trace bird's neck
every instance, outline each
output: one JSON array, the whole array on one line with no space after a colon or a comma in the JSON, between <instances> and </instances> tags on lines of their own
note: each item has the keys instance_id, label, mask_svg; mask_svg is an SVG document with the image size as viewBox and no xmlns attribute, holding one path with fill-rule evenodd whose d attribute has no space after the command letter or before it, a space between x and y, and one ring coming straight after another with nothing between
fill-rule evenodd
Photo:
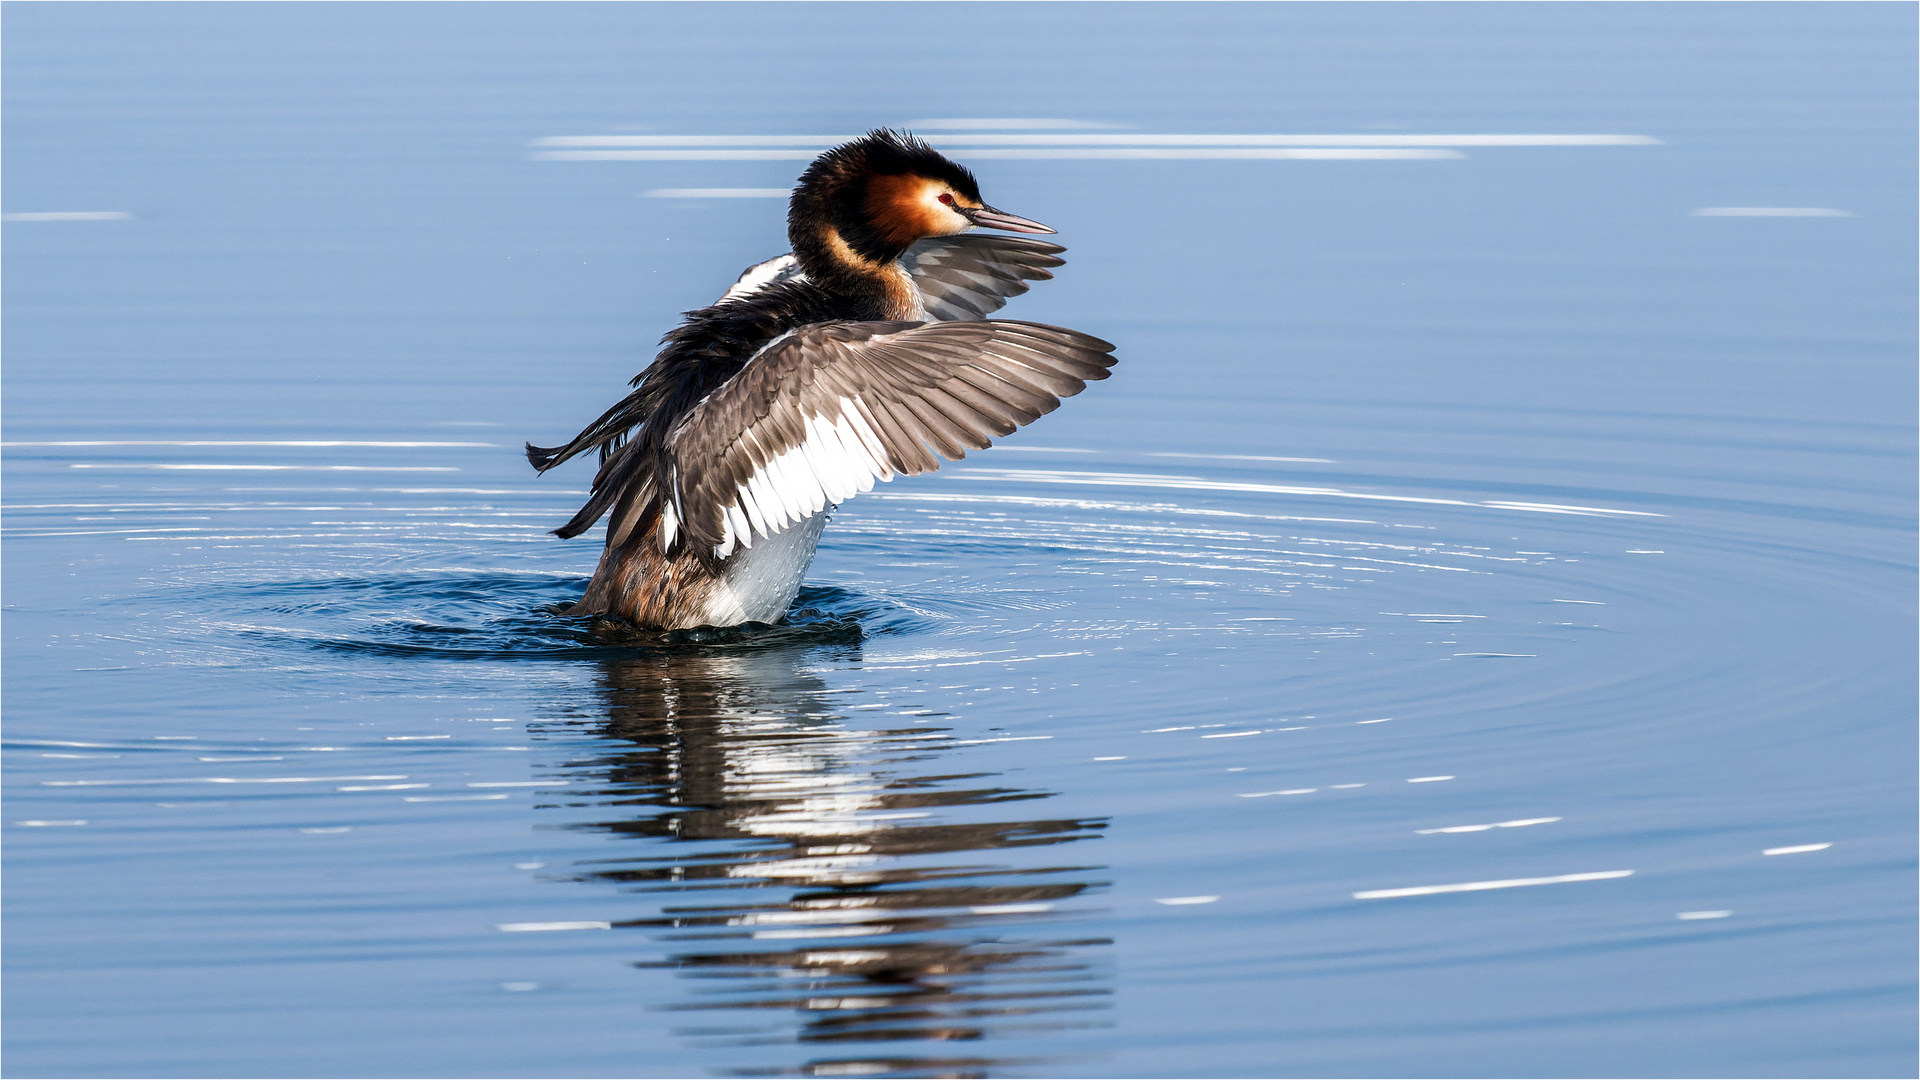
<instances>
[{"instance_id":1,"label":"bird's neck","mask_svg":"<svg viewBox=\"0 0 1920 1080\"><path fill-rule=\"evenodd\" d=\"M851 301L863 309L879 312L881 318L921 321L926 318L919 291L898 259L906 249L872 242L867 236L851 243L833 224L790 229L794 255L810 281L825 290Z\"/></svg>"}]
</instances>

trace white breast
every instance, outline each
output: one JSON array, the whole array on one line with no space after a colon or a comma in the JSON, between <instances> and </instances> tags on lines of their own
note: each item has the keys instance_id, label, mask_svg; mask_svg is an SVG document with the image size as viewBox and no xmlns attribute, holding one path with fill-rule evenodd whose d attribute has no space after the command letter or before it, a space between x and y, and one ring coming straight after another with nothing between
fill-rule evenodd
<instances>
[{"instance_id":1,"label":"white breast","mask_svg":"<svg viewBox=\"0 0 1920 1080\"><path fill-rule=\"evenodd\" d=\"M704 621L705 625L725 626L747 621L775 623L793 602L831 512L831 506L732 555L725 563L723 584L713 592Z\"/></svg>"}]
</instances>

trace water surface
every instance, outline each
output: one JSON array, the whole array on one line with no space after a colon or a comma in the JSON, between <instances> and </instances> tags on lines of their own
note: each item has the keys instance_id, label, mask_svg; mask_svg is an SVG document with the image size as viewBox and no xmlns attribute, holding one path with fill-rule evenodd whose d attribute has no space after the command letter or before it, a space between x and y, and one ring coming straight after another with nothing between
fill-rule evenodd
<instances>
[{"instance_id":1,"label":"water surface","mask_svg":"<svg viewBox=\"0 0 1920 1080\"><path fill-rule=\"evenodd\" d=\"M7 6L5 15L7 1056L16 1076L1375 1075L1910 1075L1914 1069L1913 9L1891 6L57 6ZM617 395L678 311L711 301L743 266L783 250L778 198L803 163L778 157L579 160L549 155L553 136L831 136L887 122L934 136L1051 136L969 159L993 203L1060 227L1070 264L1006 311L1118 342L1116 375L998 448L843 505L786 627L698 640L619 642L551 612L583 587L596 542L548 537L585 495L587 465L534 478L517 446L568 435ZM1366 136L1426 156L1048 156L1098 134ZM1413 144L1435 134L1639 136L1566 145Z\"/></svg>"}]
</instances>

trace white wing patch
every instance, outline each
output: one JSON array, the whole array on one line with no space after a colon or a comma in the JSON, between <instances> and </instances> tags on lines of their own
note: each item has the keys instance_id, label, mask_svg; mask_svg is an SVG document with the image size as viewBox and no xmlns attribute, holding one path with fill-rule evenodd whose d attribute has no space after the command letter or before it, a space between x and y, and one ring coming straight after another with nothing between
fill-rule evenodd
<instances>
[{"instance_id":1,"label":"white wing patch","mask_svg":"<svg viewBox=\"0 0 1920 1080\"><path fill-rule=\"evenodd\" d=\"M799 267L796 257L788 253L749 267L716 303L745 298L779 282L799 279L804 280L805 276Z\"/></svg>"},{"instance_id":2,"label":"white wing patch","mask_svg":"<svg viewBox=\"0 0 1920 1080\"><path fill-rule=\"evenodd\" d=\"M806 415L804 440L771 458L737 486L736 498L724 508L724 534L714 553L724 559L738 548L750 548L755 537L770 537L862 492L871 491L875 481L891 481L895 474L880 440L857 400L841 396L835 416ZM663 512L662 540L678 533L672 504ZM750 429L744 438L760 445Z\"/></svg>"}]
</instances>

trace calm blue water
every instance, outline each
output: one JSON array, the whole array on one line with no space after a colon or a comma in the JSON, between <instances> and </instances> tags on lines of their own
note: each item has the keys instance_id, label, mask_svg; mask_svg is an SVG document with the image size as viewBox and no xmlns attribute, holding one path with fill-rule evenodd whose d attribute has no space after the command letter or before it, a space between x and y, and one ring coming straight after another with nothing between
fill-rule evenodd
<instances>
[{"instance_id":1,"label":"calm blue water","mask_svg":"<svg viewBox=\"0 0 1920 1080\"><path fill-rule=\"evenodd\" d=\"M1882 1076L1914 1073L1915 11L1910 5L758 6L9 5L5 7L5 1048L12 1076ZM584 494L588 465L534 478L517 446L567 436L619 394L678 311L711 301L743 266L784 249L778 198L649 195L660 190L786 187L801 161L544 159L534 140L562 135L830 135L911 122L925 134L1640 135L1642 144L1457 147L1458 157L1326 159L983 157L971 161L991 202L1059 227L1070 265L1006 310L1118 342L1117 374L998 449L843 506L787 629L708 645L615 649L546 609L578 595L599 542L547 537Z\"/></svg>"}]
</instances>

